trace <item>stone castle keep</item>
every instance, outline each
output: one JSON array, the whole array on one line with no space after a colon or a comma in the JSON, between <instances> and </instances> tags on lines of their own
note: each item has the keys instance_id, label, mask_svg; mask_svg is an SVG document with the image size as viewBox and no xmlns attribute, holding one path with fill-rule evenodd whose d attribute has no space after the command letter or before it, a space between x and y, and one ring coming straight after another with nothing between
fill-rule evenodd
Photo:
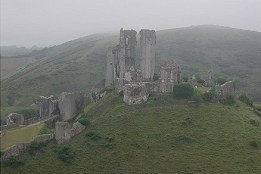
<instances>
[{"instance_id":1,"label":"stone castle keep","mask_svg":"<svg viewBox=\"0 0 261 174\"><path fill-rule=\"evenodd\" d=\"M139 33L140 35L140 52L141 62L140 67L136 66L135 61L137 42L136 38L137 32L134 30L126 30L120 29L120 39L119 44L114 47L108 48L107 57L106 73L105 86L115 85L118 92L123 91L123 99L126 103L131 104L138 104L146 101L149 93L154 92L160 92L167 93L172 91L174 85L180 83L180 67L173 61L166 62L161 68L160 73L160 82L154 82L153 79L155 71L156 47L156 32L153 30L142 29Z\"/></svg>"}]
</instances>

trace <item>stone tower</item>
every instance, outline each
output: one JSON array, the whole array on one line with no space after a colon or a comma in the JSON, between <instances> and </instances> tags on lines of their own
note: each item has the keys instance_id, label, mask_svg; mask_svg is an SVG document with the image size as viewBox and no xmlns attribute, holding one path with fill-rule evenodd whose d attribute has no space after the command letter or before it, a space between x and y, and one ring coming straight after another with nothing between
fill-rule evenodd
<instances>
[{"instance_id":1,"label":"stone tower","mask_svg":"<svg viewBox=\"0 0 261 174\"><path fill-rule=\"evenodd\" d=\"M107 51L107 60L106 71L105 86L111 86L113 84L114 80L114 68L115 64L114 60L113 49L112 47L109 47Z\"/></svg>"},{"instance_id":2,"label":"stone tower","mask_svg":"<svg viewBox=\"0 0 261 174\"><path fill-rule=\"evenodd\" d=\"M120 72L119 74L120 78L124 79L125 75L125 73L129 71L134 68L135 64L135 54L137 42L136 40L136 36L137 32L134 30L123 30L121 27L120 33L119 56L119 64Z\"/></svg>"},{"instance_id":3,"label":"stone tower","mask_svg":"<svg viewBox=\"0 0 261 174\"><path fill-rule=\"evenodd\" d=\"M141 68L142 76L143 80L148 81L154 80L153 79L155 68L155 54L156 36L156 32L153 30L148 30L142 29L140 32L140 39L141 57Z\"/></svg>"}]
</instances>

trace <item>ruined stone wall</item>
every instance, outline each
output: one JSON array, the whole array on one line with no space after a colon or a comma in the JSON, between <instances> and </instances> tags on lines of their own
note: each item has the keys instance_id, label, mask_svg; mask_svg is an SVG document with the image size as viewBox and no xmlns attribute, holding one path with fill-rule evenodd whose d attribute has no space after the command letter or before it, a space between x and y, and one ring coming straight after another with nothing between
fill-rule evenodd
<instances>
[{"instance_id":1,"label":"ruined stone wall","mask_svg":"<svg viewBox=\"0 0 261 174\"><path fill-rule=\"evenodd\" d=\"M12 146L7 148L3 151L3 155L1 156L1 160L5 160L12 156L16 156L21 154L27 151L27 150L31 143L17 143L19 144L15 144ZM45 134L41 135L34 137L33 141L40 142L46 142L53 139L54 137L54 135L52 134Z\"/></svg>"},{"instance_id":2,"label":"ruined stone wall","mask_svg":"<svg viewBox=\"0 0 261 174\"><path fill-rule=\"evenodd\" d=\"M78 134L83 131L86 127L80 123L79 122L75 122L77 123L74 123L71 129L71 135L72 137Z\"/></svg>"},{"instance_id":3,"label":"ruined stone wall","mask_svg":"<svg viewBox=\"0 0 261 174\"><path fill-rule=\"evenodd\" d=\"M84 103L84 94L80 92L72 92L74 93L66 92L62 92L58 98L58 99L60 114L61 115L63 120L66 121L74 117L79 111L83 105Z\"/></svg>"},{"instance_id":4,"label":"ruined stone wall","mask_svg":"<svg viewBox=\"0 0 261 174\"><path fill-rule=\"evenodd\" d=\"M227 96L225 95L232 94L234 97L235 95L235 89L232 81L229 81L221 85L216 85L215 88L217 98L221 98Z\"/></svg>"},{"instance_id":5,"label":"ruined stone wall","mask_svg":"<svg viewBox=\"0 0 261 174\"><path fill-rule=\"evenodd\" d=\"M155 54L156 36L156 32L153 30L141 30L140 33L140 40L141 58L141 66L142 76L143 80L148 81L154 80L153 79L155 68Z\"/></svg>"},{"instance_id":6,"label":"ruined stone wall","mask_svg":"<svg viewBox=\"0 0 261 174\"><path fill-rule=\"evenodd\" d=\"M74 123L72 127L72 129L68 122L56 122L55 129L56 130L55 134L55 138L59 144L69 141L72 137L78 134L83 131L86 127L80 123L78 122Z\"/></svg>"},{"instance_id":7,"label":"ruined stone wall","mask_svg":"<svg viewBox=\"0 0 261 174\"><path fill-rule=\"evenodd\" d=\"M21 154L25 152L30 144L31 143L19 143L7 148L3 151L3 155L1 156L1 160L5 160L12 156L20 155Z\"/></svg>"},{"instance_id":8,"label":"ruined stone wall","mask_svg":"<svg viewBox=\"0 0 261 174\"><path fill-rule=\"evenodd\" d=\"M51 95L52 96L48 97L40 96L40 117L46 117L57 114L58 112L58 101L55 97Z\"/></svg>"},{"instance_id":9,"label":"ruined stone wall","mask_svg":"<svg viewBox=\"0 0 261 174\"><path fill-rule=\"evenodd\" d=\"M128 104L139 104L147 101L149 94L149 93L146 88L145 84L140 83L136 82L138 83L125 84L124 86L124 90L123 92L124 96L123 97L123 101Z\"/></svg>"},{"instance_id":10,"label":"ruined stone wall","mask_svg":"<svg viewBox=\"0 0 261 174\"><path fill-rule=\"evenodd\" d=\"M161 67L160 74L160 91L164 93L171 93L173 91L173 87L181 81L180 78L180 69L178 65L173 61L168 61Z\"/></svg>"},{"instance_id":11,"label":"ruined stone wall","mask_svg":"<svg viewBox=\"0 0 261 174\"><path fill-rule=\"evenodd\" d=\"M59 144L60 144L64 142L69 141L71 137L71 131L70 124L67 122L56 122L55 127L55 138Z\"/></svg>"},{"instance_id":12,"label":"ruined stone wall","mask_svg":"<svg viewBox=\"0 0 261 174\"><path fill-rule=\"evenodd\" d=\"M107 86L111 86L113 84L114 80L114 68L115 64L114 59L113 48L111 47L109 47L107 51L107 60L106 71L105 84L106 88Z\"/></svg>"},{"instance_id":13,"label":"ruined stone wall","mask_svg":"<svg viewBox=\"0 0 261 174\"><path fill-rule=\"evenodd\" d=\"M8 125L16 124L19 125L23 125L24 123L24 116L20 114L16 113L11 113L7 116L6 123Z\"/></svg>"},{"instance_id":14,"label":"ruined stone wall","mask_svg":"<svg viewBox=\"0 0 261 174\"><path fill-rule=\"evenodd\" d=\"M38 142L45 142L53 139L54 138L54 134L41 134L43 135L39 135L35 137L34 137L33 141Z\"/></svg>"}]
</instances>

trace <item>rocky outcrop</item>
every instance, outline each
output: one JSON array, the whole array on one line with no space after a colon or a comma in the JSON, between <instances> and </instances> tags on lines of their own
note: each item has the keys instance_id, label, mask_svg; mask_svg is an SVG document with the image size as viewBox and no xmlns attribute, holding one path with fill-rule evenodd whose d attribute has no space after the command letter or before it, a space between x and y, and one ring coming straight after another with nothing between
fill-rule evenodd
<instances>
[{"instance_id":1,"label":"rocky outcrop","mask_svg":"<svg viewBox=\"0 0 261 174\"><path fill-rule=\"evenodd\" d=\"M58 98L58 104L59 110L63 120L66 121L72 118L79 112L82 107L84 103L84 94L80 92L72 92L74 93L67 92L62 92Z\"/></svg>"},{"instance_id":2,"label":"rocky outcrop","mask_svg":"<svg viewBox=\"0 0 261 174\"><path fill-rule=\"evenodd\" d=\"M145 84L139 83L130 83L132 84L127 84L124 86L123 97L123 101L128 104L139 104L144 102L147 101L149 94L146 88Z\"/></svg>"}]
</instances>

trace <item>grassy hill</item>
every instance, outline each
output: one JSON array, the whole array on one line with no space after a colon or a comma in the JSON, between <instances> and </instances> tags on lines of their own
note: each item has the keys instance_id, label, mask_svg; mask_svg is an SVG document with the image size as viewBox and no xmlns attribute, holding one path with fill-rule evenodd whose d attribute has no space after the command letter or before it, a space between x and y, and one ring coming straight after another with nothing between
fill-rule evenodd
<instances>
[{"instance_id":1,"label":"grassy hill","mask_svg":"<svg viewBox=\"0 0 261 174\"><path fill-rule=\"evenodd\" d=\"M261 144L261 126L255 126L249 123L252 120L261 123L261 118L256 115L245 105L239 102L234 106L226 106L219 104L203 104L193 105L181 100L176 100L172 97L158 94L150 97L147 103L134 106L129 106L122 102L121 97L110 93L96 103L92 103L86 107L83 115L91 121L92 126L80 134L76 136L68 143L61 145L51 142L38 153L32 156L27 153L20 158L26 163L15 169L7 167L2 167L2 172L7 174L24 173L126 173L231 173L240 174L251 173L256 174L261 172L261 152L260 148ZM70 164L63 162L57 157L59 150L66 146L75 154ZM249 144L253 141L259 142L257 149Z\"/></svg>"},{"instance_id":2,"label":"grassy hill","mask_svg":"<svg viewBox=\"0 0 261 174\"><path fill-rule=\"evenodd\" d=\"M212 69L213 73L237 80L239 91L243 91L249 93L257 101L261 101L261 88L258 87L261 85L261 71L260 67L261 63L261 32L249 31L216 26L195 26L191 27L157 31L157 71L164 60L174 59L181 65L183 76L193 74L197 74L203 77L208 70ZM22 106L31 104L40 95L48 95L52 94L56 95L63 91L73 91L80 90L89 91L92 87L103 79L105 74L106 53L107 47L117 44L119 37L117 32L113 34L101 34L93 35L70 41L64 44L41 50L32 52L30 56L38 60L33 64L28 65L24 70L7 79L2 81L1 92L1 98L2 106ZM139 63L139 54L137 60Z\"/></svg>"}]
</instances>

